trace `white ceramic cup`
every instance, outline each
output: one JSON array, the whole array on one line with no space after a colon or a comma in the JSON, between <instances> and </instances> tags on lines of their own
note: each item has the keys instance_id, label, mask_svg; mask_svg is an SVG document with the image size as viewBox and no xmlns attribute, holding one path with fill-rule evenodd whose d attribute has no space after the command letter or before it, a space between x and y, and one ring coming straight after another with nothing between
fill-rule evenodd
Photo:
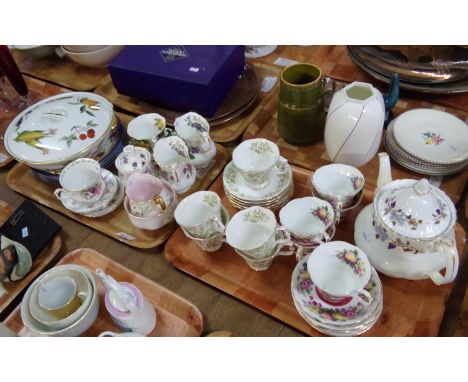
<instances>
[{"instance_id":1,"label":"white ceramic cup","mask_svg":"<svg viewBox=\"0 0 468 382\"><path fill-rule=\"evenodd\" d=\"M341 164L330 164L319 168L310 179L314 195L331 203L335 211L336 219L337 223L361 202L363 194L363 190L365 183L365 179L362 173L356 168L352 166Z\"/></svg>"},{"instance_id":2,"label":"white ceramic cup","mask_svg":"<svg viewBox=\"0 0 468 382\"><path fill-rule=\"evenodd\" d=\"M150 113L141 115L135 118L128 123L127 132L130 138L130 142L131 144L149 149L156 143L162 133L163 133L166 126L166 121L164 117L156 113Z\"/></svg>"},{"instance_id":3,"label":"white ceramic cup","mask_svg":"<svg viewBox=\"0 0 468 382\"><path fill-rule=\"evenodd\" d=\"M188 146L194 147L200 149L203 153L209 150L211 146L211 139L209 135L210 126L207 120L200 115L194 112L189 112L175 119L174 124L175 130L180 137L186 142Z\"/></svg>"},{"instance_id":4,"label":"white ceramic cup","mask_svg":"<svg viewBox=\"0 0 468 382\"><path fill-rule=\"evenodd\" d=\"M184 141L179 137L175 136L160 138L155 144L153 150L153 156L156 163L159 167L160 175L172 185L177 193L182 193L186 191L192 186L196 179L196 169L190 162L189 157L188 148Z\"/></svg>"},{"instance_id":5,"label":"white ceramic cup","mask_svg":"<svg viewBox=\"0 0 468 382\"><path fill-rule=\"evenodd\" d=\"M242 210L235 214L226 226L226 242L236 250L236 252L246 259L256 262L263 259L269 259L268 264L262 264L264 268L255 270L262 270L268 268L272 260L278 253L281 247L287 245L291 247L294 246L285 228L277 225L276 218L273 212L266 208L256 206ZM287 254L293 254L292 250ZM247 263L252 266L252 262Z\"/></svg>"},{"instance_id":6,"label":"white ceramic cup","mask_svg":"<svg viewBox=\"0 0 468 382\"><path fill-rule=\"evenodd\" d=\"M149 174L133 173L135 174L130 175L127 181L127 186L125 191L129 201L130 211L134 216L143 217L149 217L164 212L172 200L170 193L164 186L161 180Z\"/></svg>"},{"instance_id":7,"label":"white ceramic cup","mask_svg":"<svg viewBox=\"0 0 468 382\"><path fill-rule=\"evenodd\" d=\"M63 189L71 193L74 200L78 203L92 203L97 201L103 196L105 189L105 182L101 176L101 168L98 162L92 159L86 158L82 158L74 161L67 165L61 172L59 179L62 189L56 189L54 192L55 195L60 201L62 190Z\"/></svg>"},{"instance_id":8,"label":"white ceramic cup","mask_svg":"<svg viewBox=\"0 0 468 382\"><path fill-rule=\"evenodd\" d=\"M234 164L239 170L247 185L253 189L261 189L267 186L271 172L275 164L280 158L278 146L274 143L268 140L261 138L257 138L244 141L235 148L232 155Z\"/></svg>"},{"instance_id":9,"label":"white ceramic cup","mask_svg":"<svg viewBox=\"0 0 468 382\"><path fill-rule=\"evenodd\" d=\"M84 291L78 292L76 282L72 277L66 276L57 276L39 285L39 289L37 295L39 307L45 310L50 314L58 319L62 319L69 316L79 309L82 303L81 302L86 296L87 292Z\"/></svg>"},{"instance_id":10,"label":"white ceramic cup","mask_svg":"<svg viewBox=\"0 0 468 382\"><path fill-rule=\"evenodd\" d=\"M315 197L305 197L303 198L293 199L280 210L279 215L281 225L285 227L290 234L292 239L296 244L308 247L320 244L322 242L328 242L333 238L335 231L334 223L335 219L333 208L328 202ZM327 233L331 229L331 234Z\"/></svg>"},{"instance_id":11,"label":"white ceramic cup","mask_svg":"<svg viewBox=\"0 0 468 382\"><path fill-rule=\"evenodd\" d=\"M340 302L349 298L358 298L361 303L368 305L372 303L372 298L368 291L364 289L371 277L371 266L365 253L360 249L346 242L340 241L333 241L321 245L312 252L307 263L307 269L311 279L324 297L330 301L335 302Z\"/></svg>"},{"instance_id":12,"label":"white ceramic cup","mask_svg":"<svg viewBox=\"0 0 468 382\"><path fill-rule=\"evenodd\" d=\"M174 217L178 224L182 227L192 236L196 238L205 239L209 238L225 231L225 227L222 221L221 211L222 203L219 197L215 192L209 191L198 191L186 197L180 202L175 211Z\"/></svg>"}]
</instances>

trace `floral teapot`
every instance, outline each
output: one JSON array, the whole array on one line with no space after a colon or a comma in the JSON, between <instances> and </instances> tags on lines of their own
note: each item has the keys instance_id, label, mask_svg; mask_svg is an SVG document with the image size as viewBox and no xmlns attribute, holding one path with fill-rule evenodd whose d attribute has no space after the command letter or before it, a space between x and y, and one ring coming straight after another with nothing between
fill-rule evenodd
<instances>
[{"instance_id":1,"label":"floral teapot","mask_svg":"<svg viewBox=\"0 0 468 382\"><path fill-rule=\"evenodd\" d=\"M389 156L385 153L379 153L380 166L376 193L372 204L362 210L355 223L355 243L365 251L374 267L381 272L390 276L411 279L418 279L431 278L435 284L440 285L452 282L457 274L459 261L454 234L454 228L456 221L456 210L450 198L442 191L436 187L430 185L427 179L414 180L406 179L392 181ZM439 272L445 268L445 275Z\"/></svg>"}]
</instances>

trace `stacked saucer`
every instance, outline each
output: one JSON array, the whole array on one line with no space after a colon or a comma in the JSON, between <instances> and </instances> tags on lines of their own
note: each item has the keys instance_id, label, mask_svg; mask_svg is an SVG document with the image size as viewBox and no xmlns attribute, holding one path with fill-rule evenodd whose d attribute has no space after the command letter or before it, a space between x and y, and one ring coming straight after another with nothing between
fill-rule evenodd
<instances>
[{"instance_id":1,"label":"stacked saucer","mask_svg":"<svg viewBox=\"0 0 468 382\"><path fill-rule=\"evenodd\" d=\"M413 109L402 114L389 124L384 138L384 142L387 150L394 160L404 167L422 174L440 176L455 174L464 170L468 164L468 127L466 123L452 115L435 109Z\"/></svg>"},{"instance_id":2,"label":"stacked saucer","mask_svg":"<svg viewBox=\"0 0 468 382\"><path fill-rule=\"evenodd\" d=\"M224 190L228 199L233 206L238 209L243 209L254 206L261 206L273 210L277 210L284 206L291 198L294 190L292 178L292 171L290 165L284 161L280 160L275 163L267 184L263 189L254 189L248 186L238 169L232 161L228 163L223 173L223 180Z\"/></svg>"},{"instance_id":3,"label":"stacked saucer","mask_svg":"<svg viewBox=\"0 0 468 382\"><path fill-rule=\"evenodd\" d=\"M305 321L317 330L325 334L333 336L355 336L363 333L372 328L379 318L382 312L383 306L383 292L381 282L376 271L372 268L370 280L364 289L369 293L373 300L371 304L367 305L364 304L354 297L349 301L339 304L326 301L323 296L310 278L307 268L307 264L310 254L299 261L294 270L292 275L291 290L294 303L299 313Z\"/></svg>"}]
</instances>

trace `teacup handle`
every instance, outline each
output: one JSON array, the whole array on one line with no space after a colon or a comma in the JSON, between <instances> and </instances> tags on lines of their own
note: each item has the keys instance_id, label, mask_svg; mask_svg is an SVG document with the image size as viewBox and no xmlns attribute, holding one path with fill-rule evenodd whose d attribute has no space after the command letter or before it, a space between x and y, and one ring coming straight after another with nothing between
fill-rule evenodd
<instances>
[{"instance_id":1,"label":"teacup handle","mask_svg":"<svg viewBox=\"0 0 468 382\"><path fill-rule=\"evenodd\" d=\"M212 219L218 226L220 230L219 232L221 233L225 233L225 226L220 219L217 218L219 217L212 217Z\"/></svg>"},{"instance_id":2,"label":"teacup handle","mask_svg":"<svg viewBox=\"0 0 468 382\"><path fill-rule=\"evenodd\" d=\"M449 239L443 239L435 242L435 249L440 252L444 253L446 266L445 269L445 274L444 276L438 271L433 272L428 275L431 279L436 285L441 285L449 283L453 281L457 274L459 265L459 258L457 249L454 241Z\"/></svg>"},{"instance_id":3,"label":"teacup handle","mask_svg":"<svg viewBox=\"0 0 468 382\"><path fill-rule=\"evenodd\" d=\"M276 240L276 244L279 244L283 246L289 246L289 250L285 251L279 251L276 255L283 256L288 256L293 254L296 253L296 259L299 260L302 258L303 252L303 248L292 241L290 237L290 234L285 227L281 226L278 226L276 231L280 231L283 235L284 238L277 241Z\"/></svg>"},{"instance_id":4,"label":"teacup handle","mask_svg":"<svg viewBox=\"0 0 468 382\"><path fill-rule=\"evenodd\" d=\"M166 204L164 200L161 196L156 194L156 195L153 196L152 201L156 204L160 206L161 212L164 212L166 209Z\"/></svg>"},{"instance_id":5,"label":"teacup handle","mask_svg":"<svg viewBox=\"0 0 468 382\"><path fill-rule=\"evenodd\" d=\"M288 162L289 161L285 158L281 156L280 156L277 162L283 162L287 164ZM283 174L289 171L287 170L286 166L285 169L286 167L285 171L281 172L278 172L278 174Z\"/></svg>"},{"instance_id":6,"label":"teacup handle","mask_svg":"<svg viewBox=\"0 0 468 382\"><path fill-rule=\"evenodd\" d=\"M177 166L178 165L174 164L171 166L171 170L177 182L180 182L179 177L177 171Z\"/></svg>"},{"instance_id":7,"label":"teacup handle","mask_svg":"<svg viewBox=\"0 0 468 382\"><path fill-rule=\"evenodd\" d=\"M364 289L361 289L356 292L356 296L363 305L371 305L373 301L373 298L368 291ZM364 296L365 298L362 297Z\"/></svg>"},{"instance_id":8,"label":"teacup handle","mask_svg":"<svg viewBox=\"0 0 468 382\"><path fill-rule=\"evenodd\" d=\"M343 204L341 200L340 200L337 205L335 212L335 218L334 225L339 224L340 220L341 220L342 204Z\"/></svg>"},{"instance_id":9,"label":"teacup handle","mask_svg":"<svg viewBox=\"0 0 468 382\"><path fill-rule=\"evenodd\" d=\"M54 193L55 197L59 200L61 200L62 188L59 188L55 190Z\"/></svg>"}]
</instances>

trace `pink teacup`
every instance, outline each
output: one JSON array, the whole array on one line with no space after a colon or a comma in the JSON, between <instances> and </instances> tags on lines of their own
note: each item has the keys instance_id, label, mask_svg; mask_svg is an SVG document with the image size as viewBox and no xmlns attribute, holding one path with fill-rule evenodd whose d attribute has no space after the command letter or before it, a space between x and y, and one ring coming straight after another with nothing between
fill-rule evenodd
<instances>
[{"instance_id":1,"label":"pink teacup","mask_svg":"<svg viewBox=\"0 0 468 382\"><path fill-rule=\"evenodd\" d=\"M163 212L170 203L171 202L169 193L165 190L162 181L150 174L134 173L129 176L127 182L126 193L128 197L131 211L136 216L144 217Z\"/></svg>"}]
</instances>

